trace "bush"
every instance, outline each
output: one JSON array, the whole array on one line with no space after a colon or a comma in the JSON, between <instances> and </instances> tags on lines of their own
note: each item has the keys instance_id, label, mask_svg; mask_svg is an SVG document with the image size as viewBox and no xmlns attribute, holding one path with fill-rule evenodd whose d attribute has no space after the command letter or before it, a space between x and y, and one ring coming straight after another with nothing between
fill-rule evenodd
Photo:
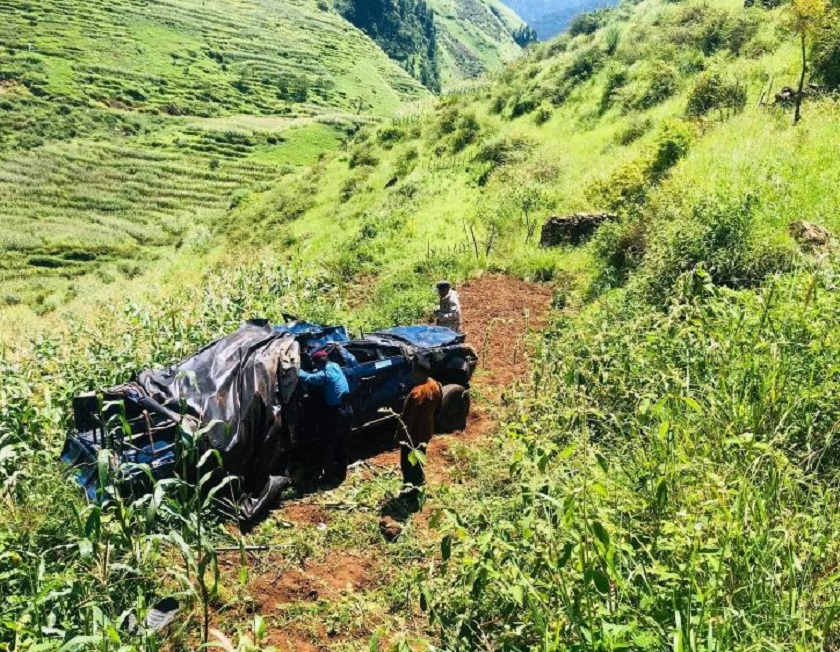
<instances>
[{"instance_id":1,"label":"bush","mask_svg":"<svg viewBox=\"0 0 840 652\"><path fill-rule=\"evenodd\" d=\"M606 178L594 182L586 190L586 196L599 210L603 209L627 214L635 211L645 202L650 184L647 172L648 164L646 160L639 160L621 166Z\"/></svg>"},{"instance_id":2,"label":"bush","mask_svg":"<svg viewBox=\"0 0 840 652\"><path fill-rule=\"evenodd\" d=\"M617 50L621 37L621 29L614 25L605 32L605 50L608 56L612 56Z\"/></svg>"},{"instance_id":3,"label":"bush","mask_svg":"<svg viewBox=\"0 0 840 652\"><path fill-rule=\"evenodd\" d=\"M416 147L411 147L398 157L395 169L397 176L403 178L409 175L415 168L419 159L419 153Z\"/></svg>"},{"instance_id":4,"label":"bush","mask_svg":"<svg viewBox=\"0 0 840 652\"><path fill-rule=\"evenodd\" d=\"M657 139L654 156L649 169L652 176L656 179L660 178L682 158L686 155L694 137L694 132L690 125L680 121L670 121L665 124Z\"/></svg>"},{"instance_id":5,"label":"bush","mask_svg":"<svg viewBox=\"0 0 840 652\"><path fill-rule=\"evenodd\" d=\"M675 94L679 88L680 77L678 72L673 66L657 61L647 72L640 76L635 88L635 92L628 93L624 102L624 110L648 110Z\"/></svg>"},{"instance_id":6,"label":"bush","mask_svg":"<svg viewBox=\"0 0 840 652\"><path fill-rule=\"evenodd\" d=\"M814 78L831 90L840 89L840 11L831 11L828 15L820 29L812 47L811 59Z\"/></svg>"},{"instance_id":7,"label":"bush","mask_svg":"<svg viewBox=\"0 0 840 652\"><path fill-rule=\"evenodd\" d=\"M642 221L638 219L624 222L614 221L608 222L601 227L592 240L591 251L595 261L596 273L591 290L598 294L607 289L623 286L633 271L642 263L646 249L647 235Z\"/></svg>"},{"instance_id":8,"label":"bush","mask_svg":"<svg viewBox=\"0 0 840 652\"><path fill-rule=\"evenodd\" d=\"M714 110L730 109L736 112L742 111L746 105L747 96L746 87L739 82L727 80L718 71L709 71L701 74L695 82L689 94L686 112L688 116L696 117L704 115Z\"/></svg>"},{"instance_id":9,"label":"bush","mask_svg":"<svg viewBox=\"0 0 840 652\"><path fill-rule=\"evenodd\" d=\"M510 118L515 119L530 113L536 110L540 103L534 96L527 94L526 95L517 97L513 102L510 109Z\"/></svg>"},{"instance_id":10,"label":"bush","mask_svg":"<svg viewBox=\"0 0 840 652\"><path fill-rule=\"evenodd\" d=\"M402 129L396 126L391 125L380 130L377 135L377 142L388 149L392 148L397 143L401 141L405 135Z\"/></svg>"},{"instance_id":11,"label":"bush","mask_svg":"<svg viewBox=\"0 0 840 652\"><path fill-rule=\"evenodd\" d=\"M606 112L613 104L617 98L620 90L625 86L628 80L628 74L626 68L611 68L607 73L605 86L601 98L599 108L602 114Z\"/></svg>"},{"instance_id":12,"label":"bush","mask_svg":"<svg viewBox=\"0 0 840 652\"><path fill-rule=\"evenodd\" d=\"M598 30L601 26L603 16L603 12L599 11L594 11L577 15L570 23L568 28L568 32L570 36L586 35L591 34Z\"/></svg>"},{"instance_id":13,"label":"bush","mask_svg":"<svg viewBox=\"0 0 840 652\"><path fill-rule=\"evenodd\" d=\"M352 169L363 166L368 167L376 167L379 163L379 159L374 154L372 149L368 146L359 146L352 151L348 164L349 168Z\"/></svg>"},{"instance_id":14,"label":"bush","mask_svg":"<svg viewBox=\"0 0 840 652\"><path fill-rule=\"evenodd\" d=\"M603 53L598 49L593 47L585 49L578 53L569 65L564 74L564 79L574 83L581 83L589 79L602 68L604 61Z\"/></svg>"},{"instance_id":15,"label":"bush","mask_svg":"<svg viewBox=\"0 0 840 652\"><path fill-rule=\"evenodd\" d=\"M636 117L631 120L628 125L618 132L614 138L614 141L621 146L626 146L631 144L640 138L651 129L653 124L650 118L642 118Z\"/></svg>"},{"instance_id":16,"label":"bush","mask_svg":"<svg viewBox=\"0 0 840 652\"><path fill-rule=\"evenodd\" d=\"M535 124L541 126L546 123L552 118L553 112L550 106L543 104L539 108L536 112L534 119Z\"/></svg>"},{"instance_id":17,"label":"bush","mask_svg":"<svg viewBox=\"0 0 840 652\"><path fill-rule=\"evenodd\" d=\"M665 301L670 294L679 276L701 264L716 284L737 287L751 286L760 282L769 274L790 269L794 259L794 250L788 243L763 241L756 237L754 218L756 200L750 196L740 199L722 198L709 196L696 203L690 214L651 230L648 252L639 277L640 287L649 300L656 302Z\"/></svg>"},{"instance_id":18,"label":"bush","mask_svg":"<svg viewBox=\"0 0 840 652\"><path fill-rule=\"evenodd\" d=\"M459 117L454 135L452 141L452 149L454 153L458 153L477 140L481 131L481 126L474 113L466 113Z\"/></svg>"}]
</instances>

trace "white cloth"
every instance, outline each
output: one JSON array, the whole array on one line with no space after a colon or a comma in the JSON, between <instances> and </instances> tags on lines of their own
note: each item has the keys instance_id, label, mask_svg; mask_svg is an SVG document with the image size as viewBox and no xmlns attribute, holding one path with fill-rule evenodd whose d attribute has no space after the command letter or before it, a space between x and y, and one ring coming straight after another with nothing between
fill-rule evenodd
<instances>
[{"instance_id":1,"label":"white cloth","mask_svg":"<svg viewBox=\"0 0 840 652\"><path fill-rule=\"evenodd\" d=\"M449 328L457 332L461 332L461 325L462 317L460 301L458 293L454 290L450 290L447 295L440 298L440 306L435 315L437 325Z\"/></svg>"}]
</instances>

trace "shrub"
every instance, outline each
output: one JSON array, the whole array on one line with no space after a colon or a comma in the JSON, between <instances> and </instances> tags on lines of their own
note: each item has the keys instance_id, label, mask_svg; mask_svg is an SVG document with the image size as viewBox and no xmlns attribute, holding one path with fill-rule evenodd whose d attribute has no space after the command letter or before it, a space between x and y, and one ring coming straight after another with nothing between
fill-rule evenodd
<instances>
[{"instance_id":1,"label":"shrub","mask_svg":"<svg viewBox=\"0 0 840 652\"><path fill-rule=\"evenodd\" d=\"M553 114L551 107L544 104L542 104L536 112L534 119L536 125L540 126L548 122L551 118Z\"/></svg>"},{"instance_id":2,"label":"shrub","mask_svg":"<svg viewBox=\"0 0 840 652\"><path fill-rule=\"evenodd\" d=\"M396 167L395 169L397 176L404 178L410 174L415 168L419 159L419 153L416 147L411 147L399 156L396 162Z\"/></svg>"},{"instance_id":3,"label":"shrub","mask_svg":"<svg viewBox=\"0 0 840 652\"><path fill-rule=\"evenodd\" d=\"M596 265L596 273L591 290L597 294L607 289L624 285L632 272L641 264L645 254L647 234L642 221L638 219L624 222L614 221L605 223L592 239L591 250Z\"/></svg>"},{"instance_id":4,"label":"shrub","mask_svg":"<svg viewBox=\"0 0 840 652\"><path fill-rule=\"evenodd\" d=\"M517 97L513 102L510 109L510 118L515 119L535 111L539 105L539 101L534 96L526 94L522 96Z\"/></svg>"},{"instance_id":5,"label":"shrub","mask_svg":"<svg viewBox=\"0 0 840 652\"><path fill-rule=\"evenodd\" d=\"M621 29L614 25L605 32L605 50L608 56L612 56L617 50L621 37Z\"/></svg>"},{"instance_id":6,"label":"shrub","mask_svg":"<svg viewBox=\"0 0 840 652\"><path fill-rule=\"evenodd\" d=\"M639 160L621 166L606 178L594 182L586 189L585 193L590 202L602 209L624 213L631 213L637 210L645 201L650 183L647 173L648 165L647 160Z\"/></svg>"},{"instance_id":7,"label":"shrub","mask_svg":"<svg viewBox=\"0 0 840 652\"><path fill-rule=\"evenodd\" d=\"M457 153L461 151L466 147L476 141L481 131L481 126L474 113L469 112L460 116L457 121L457 126L452 141L452 148L453 152Z\"/></svg>"},{"instance_id":8,"label":"shrub","mask_svg":"<svg viewBox=\"0 0 840 652\"><path fill-rule=\"evenodd\" d=\"M353 169L364 166L369 167L376 167L379 163L379 159L374 154L372 149L368 146L359 146L352 151L348 164L349 168Z\"/></svg>"},{"instance_id":9,"label":"shrub","mask_svg":"<svg viewBox=\"0 0 840 652\"><path fill-rule=\"evenodd\" d=\"M680 121L670 121L665 124L656 141L654 156L649 169L651 174L655 179L661 177L681 159L686 155L694 137L694 133L690 125Z\"/></svg>"},{"instance_id":10,"label":"shrub","mask_svg":"<svg viewBox=\"0 0 840 652\"><path fill-rule=\"evenodd\" d=\"M613 104L617 98L619 90L625 86L628 80L628 76L626 68L611 68L607 74L605 86L602 94L599 107L602 114L606 112Z\"/></svg>"},{"instance_id":11,"label":"shrub","mask_svg":"<svg viewBox=\"0 0 840 652\"><path fill-rule=\"evenodd\" d=\"M718 71L709 71L701 74L695 82L689 94L686 112L689 116L701 116L717 109L730 109L737 112L742 111L746 105L746 87L739 82L727 80Z\"/></svg>"},{"instance_id":12,"label":"shrub","mask_svg":"<svg viewBox=\"0 0 840 652\"><path fill-rule=\"evenodd\" d=\"M603 15L603 12L595 11L579 14L570 22L568 30L569 35L573 37L575 36L592 34L600 28Z\"/></svg>"},{"instance_id":13,"label":"shrub","mask_svg":"<svg viewBox=\"0 0 840 652\"><path fill-rule=\"evenodd\" d=\"M631 120L627 126L620 130L615 136L614 141L621 146L626 146L631 144L640 138L651 129L653 122L648 118L642 118L636 117Z\"/></svg>"},{"instance_id":14,"label":"shrub","mask_svg":"<svg viewBox=\"0 0 840 652\"><path fill-rule=\"evenodd\" d=\"M589 79L600 70L604 62L604 58L600 49L592 47L583 50L577 54L569 65L564 74L564 79L576 83L581 83Z\"/></svg>"},{"instance_id":15,"label":"shrub","mask_svg":"<svg viewBox=\"0 0 840 652\"><path fill-rule=\"evenodd\" d=\"M811 55L814 78L832 90L840 88L840 11L829 12L814 41Z\"/></svg>"},{"instance_id":16,"label":"shrub","mask_svg":"<svg viewBox=\"0 0 840 652\"><path fill-rule=\"evenodd\" d=\"M756 201L752 196L736 199L710 196L698 201L689 214L652 229L648 251L639 279L642 291L652 302L664 301L670 293L678 277L702 264L714 283L734 287L751 286L762 281L768 274L789 269L794 259L793 249L783 242L770 242L756 238L754 219Z\"/></svg>"},{"instance_id":17,"label":"shrub","mask_svg":"<svg viewBox=\"0 0 840 652\"><path fill-rule=\"evenodd\" d=\"M673 66L657 61L638 81L635 92L628 93L624 103L625 110L648 110L675 94L679 87L680 76L678 72Z\"/></svg>"},{"instance_id":18,"label":"shrub","mask_svg":"<svg viewBox=\"0 0 840 652\"><path fill-rule=\"evenodd\" d=\"M377 142L388 149L392 148L397 143L405 136L403 130L396 126L391 125L380 130L377 135Z\"/></svg>"}]
</instances>

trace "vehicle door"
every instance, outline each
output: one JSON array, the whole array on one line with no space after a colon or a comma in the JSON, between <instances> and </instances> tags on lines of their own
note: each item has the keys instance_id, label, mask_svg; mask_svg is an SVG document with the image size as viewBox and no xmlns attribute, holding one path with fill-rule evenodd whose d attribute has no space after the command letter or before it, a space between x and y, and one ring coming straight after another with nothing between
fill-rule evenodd
<instances>
[{"instance_id":1,"label":"vehicle door","mask_svg":"<svg viewBox=\"0 0 840 652\"><path fill-rule=\"evenodd\" d=\"M371 421L382 418L384 415L378 413L378 407L375 401L379 379L378 375L380 359L380 353L377 346L371 342L357 341L343 345L341 359L336 361L343 367L350 386L351 400L354 412L354 426L358 427Z\"/></svg>"}]
</instances>

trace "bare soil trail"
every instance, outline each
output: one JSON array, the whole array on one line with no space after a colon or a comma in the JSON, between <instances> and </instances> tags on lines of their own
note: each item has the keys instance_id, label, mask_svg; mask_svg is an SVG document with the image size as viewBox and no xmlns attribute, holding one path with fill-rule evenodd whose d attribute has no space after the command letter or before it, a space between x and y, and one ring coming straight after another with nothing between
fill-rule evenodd
<instances>
[{"instance_id":1,"label":"bare soil trail","mask_svg":"<svg viewBox=\"0 0 840 652\"><path fill-rule=\"evenodd\" d=\"M426 470L432 497L436 486L451 481L459 463L454 449L459 445L480 446L496 429L497 408L505 392L519 382L526 382L530 379L528 335L547 326L553 291L547 286L529 283L509 276L488 274L469 281L458 288L463 310L463 325L467 338L480 356L479 368L473 382L473 410L465 432L434 438L428 449ZM247 591L253 601L250 609L268 618L275 613L309 609L320 602L346 602L369 591L380 589L391 580L377 550L363 551L367 543L363 540L326 551L322 550L308 559L288 559L281 552L252 557ZM283 625L269 629L267 641L283 650L300 650L307 652L330 649L335 646L366 648L369 636L378 623L368 622L342 632L327 631L320 624L303 619L291 622L287 619ZM307 538L320 535L346 517L336 498L321 494L312 494L285 504L276 514L275 521ZM355 488L378 475L399 474L399 452L385 442L385 448L361 454L361 478L357 478ZM367 509L360 516L365 530L370 531L381 516L379 510ZM425 511L415 517L420 528L428 529L428 515ZM224 560L222 564L232 571L236 565L232 560Z\"/></svg>"}]
</instances>

